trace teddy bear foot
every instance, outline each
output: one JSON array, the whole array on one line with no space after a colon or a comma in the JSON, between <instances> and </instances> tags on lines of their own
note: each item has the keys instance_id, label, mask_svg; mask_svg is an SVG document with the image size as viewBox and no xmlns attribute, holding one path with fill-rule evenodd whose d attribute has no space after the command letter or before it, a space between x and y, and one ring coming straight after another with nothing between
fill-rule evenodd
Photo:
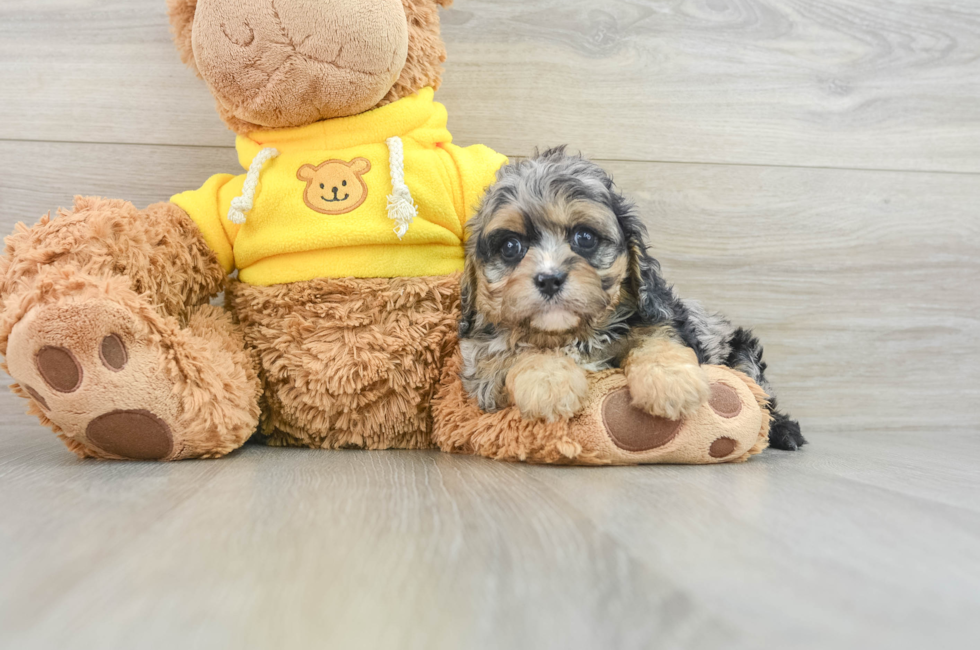
<instances>
[{"instance_id":1,"label":"teddy bear foot","mask_svg":"<svg viewBox=\"0 0 980 650\"><path fill-rule=\"evenodd\" d=\"M609 464L673 463L680 464L707 464L729 462L741 462L766 448L770 417L765 405L767 397L761 389L745 375L726 367L706 366L710 389L709 399L692 415L681 420L671 420L649 414L633 406L630 392L622 376L616 373L599 378L593 384L593 397L583 413L569 423L568 438L587 455L602 459Z\"/></svg>"},{"instance_id":2,"label":"teddy bear foot","mask_svg":"<svg viewBox=\"0 0 980 650\"><path fill-rule=\"evenodd\" d=\"M206 305L190 312L186 329L178 327L176 319L162 318L133 294L132 300L74 296L30 309L11 330L7 352L8 371L18 383L13 390L33 401L32 411L55 431L78 456L108 459L159 460L220 456L240 446L254 430L258 419L258 385L254 370L242 366L249 362L240 335L236 344L232 322L217 309Z\"/></svg>"}]
</instances>

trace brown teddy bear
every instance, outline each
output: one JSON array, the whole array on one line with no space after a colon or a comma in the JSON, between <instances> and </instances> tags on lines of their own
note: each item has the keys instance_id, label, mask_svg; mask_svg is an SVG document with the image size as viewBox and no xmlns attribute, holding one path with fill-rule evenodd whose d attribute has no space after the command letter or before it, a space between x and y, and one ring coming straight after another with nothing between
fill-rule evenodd
<instances>
[{"instance_id":1,"label":"brown teddy bear","mask_svg":"<svg viewBox=\"0 0 980 650\"><path fill-rule=\"evenodd\" d=\"M17 393L31 400L31 410L81 457L170 460L221 456L241 446L259 428L270 445L369 449L434 447L515 460L588 463L713 462L742 459L764 447L768 421L761 392L750 380L721 369L716 380L730 389L683 426L635 412L618 397L617 373L596 376L593 405L574 421L549 424L522 421L511 411L482 415L460 390L456 350L465 223L506 158L480 145L464 148L452 144L445 109L433 100L446 52L439 33L438 7L452 0L167 0L180 57L209 85L221 117L234 132L244 175L216 174L201 187L140 211L126 201L87 197L30 227L19 224L0 260L0 347ZM208 304L224 289L228 309ZM735 403L741 416L718 416Z\"/></svg>"}]
</instances>

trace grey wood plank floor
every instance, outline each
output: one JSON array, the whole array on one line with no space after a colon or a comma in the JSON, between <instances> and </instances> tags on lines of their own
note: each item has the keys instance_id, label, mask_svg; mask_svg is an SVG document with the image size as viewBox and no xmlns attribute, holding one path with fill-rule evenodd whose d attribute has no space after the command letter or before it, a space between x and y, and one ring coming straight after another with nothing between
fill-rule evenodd
<instances>
[{"instance_id":1,"label":"grey wood plank floor","mask_svg":"<svg viewBox=\"0 0 980 650\"><path fill-rule=\"evenodd\" d=\"M758 330L782 401L800 419L812 444L797 453L768 452L741 466L574 469L512 465L430 452L333 452L246 447L225 460L168 464L79 462L5 390L0 401L0 648L397 648L974 648L980 636L980 298L980 6L971 0L459 0L442 14L450 58L440 95L458 143L484 142L510 155L526 155L534 147L566 142L597 158L639 204L657 257L680 290ZM181 65L169 39L163 0L4 0L0 5L0 234L87 193L126 198L143 207L237 167L231 139L202 83Z\"/></svg>"},{"instance_id":2,"label":"grey wood plank floor","mask_svg":"<svg viewBox=\"0 0 980 650\"><path fill-rule=\"evenodd\" d=\"M974 431L945 431L943 445L931 444L930 432L821 432L813 448L796 454L770 452L742 466L573 469L510 465L431 452L325 452L248 447L219 462L165 464L81 462L24 416L8 416L0 444L0 646L12 648L264 648L268 647L543 648L830 648L967 648L977 640L980 599L980 508L977 504L979 441Z\"/></svg>"}]
</instances>

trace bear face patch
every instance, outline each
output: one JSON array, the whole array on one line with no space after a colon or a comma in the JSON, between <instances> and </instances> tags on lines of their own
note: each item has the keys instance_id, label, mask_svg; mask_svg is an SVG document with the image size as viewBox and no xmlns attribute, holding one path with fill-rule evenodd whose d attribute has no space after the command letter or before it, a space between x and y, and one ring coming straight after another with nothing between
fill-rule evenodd
<instances>
[{"instance_id":1,"label":"bear face patch","mask_svg":"<svg viewBox=\"0 0 980 650\"><path fill-rule=\"evenodd\" d=\"M328 160L316 166L305 164L297 172L297 178L308 183L304 191L304 203L316 212L328 215L336 215L348 213L360 206L367 199L368 189L362 176L372 169L370 161L362 157L358 157L349 162L337 159Z\"/></svg>"}]
</instances>

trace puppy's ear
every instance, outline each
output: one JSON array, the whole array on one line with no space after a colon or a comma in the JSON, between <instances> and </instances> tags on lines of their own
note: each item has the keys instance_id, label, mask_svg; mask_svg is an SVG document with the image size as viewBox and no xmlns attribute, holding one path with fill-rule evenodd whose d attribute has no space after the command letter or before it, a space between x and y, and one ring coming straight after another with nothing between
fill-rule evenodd
<instances>
[{"instance_id":1,"label":"puppy's ear","mask_svg":"<svg viewBox=\"0 0 980 650\"><path fill-rule=\"evenodd\" d=\"M625 285L635 303L639 315L645 323L652 324L671 320L673 316L672 301L672 291L660 275L659 263L647 253L646 228L640 220L634 205L613 190L614 196L613 207L625 239L628 260L627 281Z\"/></svg>"},{"instance_id":2,"label":"puppy's ear","mask_svg":"<svg viewBox=\"0 0 980 650\"><path fill-rule=\"evenodd\" d=\"M195 62L192 46L192 29L198 0L167 0L168 13L176 47L183 62L194 71L197 76L201 76Z\"/></svg>"},{"instance_id":3,"label":"puppy's ear","mask_svg":"<svg viewBox=\"0 0 980 650\"><path fill-rule=\"evenodd\" d=\"M465 338L472 335L477 315L476 302L476 293L477 289L476 274L476 270L474 264L468 259L465 265L463 274L461 280L461 314L458 329L460 338Z\"/></svg>"}]
</instances>

